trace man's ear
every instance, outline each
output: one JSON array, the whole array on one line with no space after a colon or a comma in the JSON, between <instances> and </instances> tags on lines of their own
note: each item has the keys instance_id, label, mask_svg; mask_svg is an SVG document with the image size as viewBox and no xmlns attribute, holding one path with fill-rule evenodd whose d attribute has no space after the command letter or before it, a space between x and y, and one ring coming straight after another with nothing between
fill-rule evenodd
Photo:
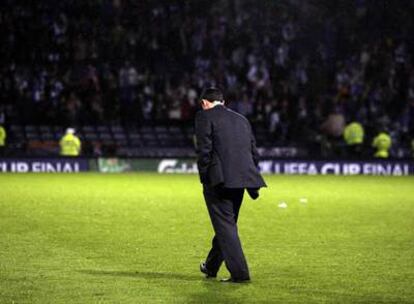
<instances>
[{"instance_id":1,"label":"man's ear","mask_svg":"<svg viewBox=\"0 0 414 304\"><path fill-rule=\"evenodd\" d=\"M206 99L202 99L201 101L201 105L203 109L207 109L208 107L208 101Z\"/></svg>"}]
</instances>

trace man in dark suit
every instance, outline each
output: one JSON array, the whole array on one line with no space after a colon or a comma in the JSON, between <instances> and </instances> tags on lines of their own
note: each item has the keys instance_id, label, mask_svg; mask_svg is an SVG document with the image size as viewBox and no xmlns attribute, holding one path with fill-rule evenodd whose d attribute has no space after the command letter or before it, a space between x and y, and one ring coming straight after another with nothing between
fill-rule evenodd
<instances>
[{"instance_id":1,"label":"man in dark suit","mask_svg":"<svg viewBox=\"0 0 414 304\"><path fill-rule=\"evenodd\" d=\"M198 112L195 119L196 147L198 158L198 166L201 183L203 184L203 192L207 207L215 233L212 243L212 247L205 262L200 265L200 270L208 277L216 277L223 260L232 277L222 281L233 282L248 282L250 278L247 264L238 235L237 220L245 188L254 200L258 197L260 188L266 185L257 168L259 157L250 124L246 118L224 106L223 94L217 88L207 88L201 96L201 106L203 110Z\"/></svg>"}]
</instances>

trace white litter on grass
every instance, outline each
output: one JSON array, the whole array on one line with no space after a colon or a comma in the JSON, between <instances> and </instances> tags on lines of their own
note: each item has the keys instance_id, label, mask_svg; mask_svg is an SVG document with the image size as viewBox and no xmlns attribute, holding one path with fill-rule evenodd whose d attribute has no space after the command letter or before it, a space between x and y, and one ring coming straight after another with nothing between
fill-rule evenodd
<instances>
[{"instance_id":1,"label":"white litter on grass","mask_svg":"<svg viewBox=\"0 0 414 304\"><path fill-rule=\"evenodd\" d=\"M279 208L287 208L287 206L286 202L280 202L278 205Z\"/></svg>"},{"instance_id":2,"label":"white litter on grass","mask_svg":"<svg viewBox=\"0 0 414 304\"><path fill-rule=\"evenodd\" d=\"M301 198L299 199L300 203L306 204L307 202L308 204L308 199L306 198Z\"/></svg>"}]
</instances>

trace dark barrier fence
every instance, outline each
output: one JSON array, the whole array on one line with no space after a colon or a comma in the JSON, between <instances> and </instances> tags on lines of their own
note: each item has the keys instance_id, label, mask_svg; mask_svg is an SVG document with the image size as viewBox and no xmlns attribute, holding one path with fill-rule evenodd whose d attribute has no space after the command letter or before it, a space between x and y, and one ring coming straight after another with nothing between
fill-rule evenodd
<instances>
[{"instance_id":1,"label":"dark barrier fence","mask_svg":"<svg viewBox=\"0 0 414 304\"><path fill-rule=\"evenodd\" d=\"M82 158L4 158L0 160L0 172L15 172L19 173L32 172L64 173L83 172L89 171L106 173L127 172L147 172L170 173L197 173L197 167L195 159L145 159L123 158L94 158L90 159ZM327 161L318 160L314 161L310 160L289 160L265 159L259 162L260 172L268 174L327 175L325 174L344 175L378 175L397 176L414 175L414 160L401 161L383 160L349 161L345 160Z\"/></svg>"}]
</instances>

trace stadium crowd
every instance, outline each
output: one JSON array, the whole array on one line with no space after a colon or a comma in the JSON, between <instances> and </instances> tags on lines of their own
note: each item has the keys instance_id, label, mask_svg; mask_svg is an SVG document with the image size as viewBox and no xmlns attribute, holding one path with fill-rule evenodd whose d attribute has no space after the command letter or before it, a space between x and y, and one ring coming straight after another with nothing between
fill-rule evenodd
<instances>
[{"instance_id":1,"label":"stadium crowd","mask_svg":"<svg viewBox=\"0 0 414 304\"><path fill-rule=\"evenodd\" d=\"M0 26L2 45L0 52L0 114L6 124L48 124L68 126L91 124L122 124L129 127L177 122L190 124L198 107L197 100L203 87L214 85L224 88L229 106L249 118L256 125L266 126L276 145L306 145L310 147L324 147L332 152L337 142L343 141L342 136L346 124L357 120L365 130L366 145L370 145L373 138L380 131L388 132L393 139L394 155L403 156L409 153L414 131L414 78L412 33L414 4L408 1L319 1L317 6L310 1L250 1L246 0L210 1L141 1L107 0L75 1L26 1L4 0L0 14Z\"/></svg>"}]
</instances>

